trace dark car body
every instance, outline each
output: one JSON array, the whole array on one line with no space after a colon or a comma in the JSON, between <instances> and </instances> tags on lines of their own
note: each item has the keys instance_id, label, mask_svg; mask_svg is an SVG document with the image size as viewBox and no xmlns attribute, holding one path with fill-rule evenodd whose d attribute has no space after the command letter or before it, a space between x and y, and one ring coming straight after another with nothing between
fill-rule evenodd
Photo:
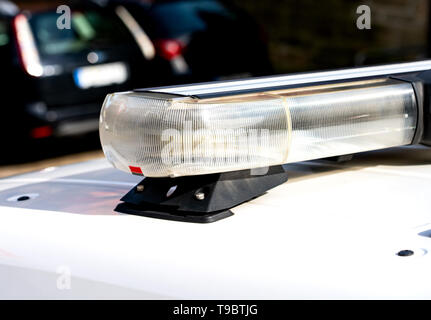
<instances>
[{"instance_id":1,"label":"dark car body","mask_svg":"<svg viewBox=\"0 0 431 320\"><path fill-rule=\"evenodd\" d=\"M28 139L79 135L97 130L100 108L107 93L114 91L124 91L140 85L145 85L141 76L142 70L148 70L147 63L129 31L118 17L109 11L90 6L71 7L71 29L57 29L57 19L61 16L54 10L0 16L0 64L3 71L2 80L2 114L3 124L0 130L3 136L8 135L7 142L16 143Z\"/></svg>"},{"instance_id":2,"label":"dark car body","mask_svg":"<svg viewBox=\"0 0 431 320\"><path fill-rule=\"evenodd\" d=\"M135 88L231 78L250 75L263 75L269 73L271 69L267 53L267 47L261 36L260 28L253 20L240 10L219 0L178 0L149 3L144 1L108 1L104 6L91 1L76 1L71 7L71 29L60 29L57 24L63 12L57 12L55 8L37 12L11 12L0 14L0 65L3 71L2 97L3 121L0 131L4 143L16 145L29 140L81 135L96 131L101 106L106 95L112 92L131 90ZM141 40L144 33L147 42Z\"/></svg>"},{"instance_id":3,"label":"dark car body","mask_svg":"<svg viewBox=\"0 0 431 320\"><path fill-rule=\"evenodd\" d=\"M248 76L255 76L271 74L272 69L269 59L265 35L262 28L249 16L242 10L223 0L165 0L153 1L131 0L110 0L108 7L114 8L118 6L123 6L129 11L154 43L156 50L156 57L154 62L157 66L158 73L166 75L160 84L183 83L197 81L207 81Z\"/></svg>"}]
</instances>

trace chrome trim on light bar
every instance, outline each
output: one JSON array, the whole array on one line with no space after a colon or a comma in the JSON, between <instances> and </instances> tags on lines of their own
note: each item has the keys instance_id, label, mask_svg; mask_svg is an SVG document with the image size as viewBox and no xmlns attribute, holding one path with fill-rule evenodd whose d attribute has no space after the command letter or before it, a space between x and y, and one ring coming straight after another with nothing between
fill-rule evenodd
<instances>
[{"instance_id":1,"label":"chrome trim on light bar","mask_svg":"<svg viewBox=\"0 0 431 320\"><path fill-rule=\"evenodd\" d=\"M330 71L303 73L281 76L275 76L245 79L246 80L235 80L178 86L174 86L146 89L141 91L187 96L195 96L202 97L210 95L215 96L226 94L240 94L238 93L254 90L265 90L269 88L274 89L280 87L298 86L305 84L313 84L321 82L344 80L348 79L351 80L362 78L374 77L424 71L431 69L431 60L386 65L345 69Z\"/></svg>"}]
</instances>

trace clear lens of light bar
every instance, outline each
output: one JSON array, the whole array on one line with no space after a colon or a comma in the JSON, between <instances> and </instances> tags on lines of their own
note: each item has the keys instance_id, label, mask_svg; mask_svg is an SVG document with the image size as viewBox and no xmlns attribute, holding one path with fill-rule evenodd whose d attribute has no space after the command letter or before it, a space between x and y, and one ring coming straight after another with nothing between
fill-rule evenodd
<instances>
[{"instance_id":1,"label":"clear lens of light bar","mask_svg":"<svg viewBox=\"0 0 431 320\"><path fill-rule=\"evenodd\" d=\"M204 99L132 92L109 95L105 101L100 118L100 133L103 149L108 160L116 167L127 172L142 174L149 177L183 176L240 170L354 153L410 144L415 133L417 118L417 108L412 85L400 81L379 79L375 80L265 92L254 94Z\"/></svg>"}]
</instances>

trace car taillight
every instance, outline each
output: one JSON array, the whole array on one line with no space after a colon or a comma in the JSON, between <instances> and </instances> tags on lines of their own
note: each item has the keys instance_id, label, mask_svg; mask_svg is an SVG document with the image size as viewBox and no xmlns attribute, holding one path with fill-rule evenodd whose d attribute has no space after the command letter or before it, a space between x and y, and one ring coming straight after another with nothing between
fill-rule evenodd
<instances>
[{"instance_id":1,"label":"car taillight","mask_svg":"<svg viewBox=\"0 0 431 320\"><path fill-rule=\"evenodd\" d=\"M50 126L43 126L35 128L30 132L30 136L35 139L40 139L50 137L53 133L53 128Z\"/></svg>"},{"instance_id":2,"label":"car taillight","mask_svg":"<svg viewBox=\"0 0 431 320\"><path fill-rule=\"evenodd\" d=\"M19 56L21 62L23 67L28 74L35 77L39 77L43 75L43 69L38 52L36 46L33 34L27 18L24 14L20 14L14 18L13 25L16 37Z\"/></svg>"},{"instance_id":3,"label":"car taillight","mask_svg":"<svg viewBox=\"0 0 431 320\"><path fill-rule=\"evenodd\" d=\"M153 41L158 54L163 58L167 60L171 60L179 56L183 53L184 45L184 44L177 40L167 39L163 39L159 40Z\"/></svg>"}]
</instances>

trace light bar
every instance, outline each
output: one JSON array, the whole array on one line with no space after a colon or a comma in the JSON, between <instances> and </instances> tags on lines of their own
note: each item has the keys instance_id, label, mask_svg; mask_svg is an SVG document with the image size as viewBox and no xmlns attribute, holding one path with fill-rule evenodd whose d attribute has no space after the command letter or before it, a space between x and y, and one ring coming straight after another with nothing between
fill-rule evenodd
<instances>
[{"instance_id":1,"label":"light bar","mask_svg":"<svg viewBox=\"0 0 431 320\"><path fill-rule=\"evenodd\" d=\"M287 181L288 175L282 164L331 157L418 143L431 145L431 61L413 63L231 81L147 89L108 95L101 110L100 127L101 142L106 157L115 167L129 173L146 176L141 182L124 196L115 211L125 213L188 222L213 222L232 215L231 208L257 197L274 187Z\"/></svg>"},{"instance_id":2,"label":"light bar","mask_svg":"<svg viewBox=\"0 0 431 320\"><path fill-rule=\"evenodd\" d=\"M189 90L187 96L155 90L112 94L107 97L102 110L100 122L100 133L103 149L108 160L117 168L127 172L152 177L175 177L199 175L273 166L288 163L355 153L412 144L418 124L418 107L414 86L407 81L380 76L374 78L312 85L265 90L261 88L253 93L235 94L223 92L207 97L197 97ZM318 73L304 78L321 78ZM406 70L397 64L397 70ZM426 66L431 67L427 61Z\"/></svg>"}]
</instances>

